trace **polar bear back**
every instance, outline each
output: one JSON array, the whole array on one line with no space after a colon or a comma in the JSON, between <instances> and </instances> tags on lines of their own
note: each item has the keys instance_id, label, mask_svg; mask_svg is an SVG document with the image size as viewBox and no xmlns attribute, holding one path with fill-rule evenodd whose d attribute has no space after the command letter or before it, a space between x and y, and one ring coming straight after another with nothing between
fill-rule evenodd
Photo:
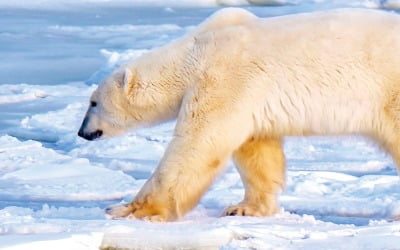
<instances>
[{"instance_id":1,"label":"polar bear back","mask_svg":"<svg viewBox=\"0 0 400 250\"><path fill-rule=\"evenodd\" d=\"M250 89L247 93L249 101L245 101L246 108L253 111L252 115L256 128L269 134L288 135L362 133L370 134L377 129L386 118L383 111L387 105L387 97L398 91L400 83L400 19L398 15L372 10L342 9L333 11L268 18L260 18L246 17L244 22L227 23L215 30L210 28L199 35L201 46L206 47L203 57L208 71L219 75L228 74L239 80L222 84L237 84L236 89ZM208 23L218 22L218 18L214 18Z\"/></svg>"}]
</instances>

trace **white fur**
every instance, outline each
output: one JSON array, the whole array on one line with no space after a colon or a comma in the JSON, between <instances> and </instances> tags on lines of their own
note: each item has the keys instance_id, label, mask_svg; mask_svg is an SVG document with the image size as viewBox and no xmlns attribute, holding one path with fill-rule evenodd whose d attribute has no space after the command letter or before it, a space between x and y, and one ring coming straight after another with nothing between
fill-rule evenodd
<instances>
[{"instance_id":1,"label":"white fur","mask_svg":"<svg viewBox=\"0 0 400 250\"><path fill-rule=\"evenodd\" d=\"M120 68L106 80L93 95L92 100L102 103L104 112L99 112L97 119L105 124L88 124L89 129L104 129L105 138L129 129L155 124L178 117L174 137L156 171L130 205L109 210L113 217L127 216L173 220L181 216L195 205L229 157L233 155L246 187L246 196L243 202L227 209L226 214L241 215L268 215L277 211L276 193L284 186L284 159L281 142L282 136L291 135L362 134L374 138L392 154L396 162L400 162L399 140L400 104L400 16L393 14L369 10L348 9L261 19L242 9L225 9L216 13L191 33L161 48L155 50Z\"/></svg>"}]
</instances>

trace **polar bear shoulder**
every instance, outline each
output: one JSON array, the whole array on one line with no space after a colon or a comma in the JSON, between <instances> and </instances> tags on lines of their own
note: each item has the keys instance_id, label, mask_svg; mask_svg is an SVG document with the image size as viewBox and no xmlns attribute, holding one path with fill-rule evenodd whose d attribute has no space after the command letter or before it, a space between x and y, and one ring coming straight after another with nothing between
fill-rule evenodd
<instances>
[{"instance_id":1,"label":"polar bear shoulder","mask_svg":"<svg viewBox=\"0 0 400 250\"><path fill-rule=\"evenodd\" d=\"M218 11L205 20L195 31L197 34L214 30L219 30L228 26L240 25L258 18L257 16L246 10L238 8L225 8Z\"/></svg>"}]
</instances>

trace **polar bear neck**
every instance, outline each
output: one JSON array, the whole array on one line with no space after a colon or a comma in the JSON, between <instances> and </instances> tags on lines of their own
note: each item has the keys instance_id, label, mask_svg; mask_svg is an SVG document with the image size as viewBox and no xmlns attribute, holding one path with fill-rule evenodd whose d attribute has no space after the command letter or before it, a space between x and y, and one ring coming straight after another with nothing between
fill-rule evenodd
<instances>
[{"instance_id":1,"label":"polar bear neck","mask_svg":"<svg viewBox=\"0 0 400 250\"><path fill-rule=\"evenodd\" d=\"M210 38L207 34L217 31L225 27L244 23L256 17L249 12L241 9L231 8L227 8L216 13L202 23L194 30L180 38L164 46L155 49L143 55L127 65L135 74L138 81L135 96L144 107L150 107L154 106L163 107L163 110L157 110L158 115L153 116L158 118L151 122L153 124L176 118L180 109L185 91L191 84L195 84L200 71L204 70L205 66L203 60L206 48L202 45L207 44L207 39Z\"/></svg>"},{"instance_id":2,"label":"polar bear neck","mask_svg":"<svg viewBox=\"0 0 400 250\"><path fill-rule=\"evenodd\" d=\"M177 117L182 101L185 90L190 83L190 77L197 66L193 64L187 64L185 59L192 49L194 42L193 38L187 35L165 46L153 50L143 55L134 61L124 66L130 69L135 74L135 81L133 84L134 94L135 104L150 113L155 108L153 118L147 125L151 125L162 122L174 119Z\"/></svg>"},{"instance_id":3,"label":"polar bear neck","mask_svg":"<svg viewBox=\"0 0 400 250\"><path fill-rule=\"evenodd\" d=\"M143 55L130 65L127 66L140 73L141 90L145 90L146 99L157 100L159 106L160 104L167 109L163 111L162 120L169 120L177 117L182 101L184 93L188 86L195 83L198 80L195 78L202 69L204 69L203 60L205 47L198 44L206 44L202 40L208 38L207 34L221 29L225 27L239 25L254 19L258 17L245 10L237 8L226 8L217 12L200 24L197 28L180 38L166 45L151 51Z\"/></svg>"}]
</instances>

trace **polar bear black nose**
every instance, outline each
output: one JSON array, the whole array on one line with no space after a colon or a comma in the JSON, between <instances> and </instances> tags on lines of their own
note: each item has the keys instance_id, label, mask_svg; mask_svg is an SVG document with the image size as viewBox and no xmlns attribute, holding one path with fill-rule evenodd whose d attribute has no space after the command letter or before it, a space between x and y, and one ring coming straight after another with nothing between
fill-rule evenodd
<instances>
[{"instance_id":1,"label":"polar bear black nose","mask_svg":"<svg viewBox=\"0 0 400 250\"><path fill-rule=\"evenodd\" d=\"M103 132L102 130L96 130L95 132L89 133L84 133L82 129L80 131L79 129L78 136L79 136L87 140L94 140L102 136Z\"/></svg>"},{"instance_id":2,"label":"polar bear black nose","mask_svg":"<svg viewBox=\"0 0 400 250\"><path fill-rule=\"evenodd\" d=\"M78 136L80 137L84 137L84 134L82 129L81 128L78 132Z\"/></svg>"}]
</instances>

